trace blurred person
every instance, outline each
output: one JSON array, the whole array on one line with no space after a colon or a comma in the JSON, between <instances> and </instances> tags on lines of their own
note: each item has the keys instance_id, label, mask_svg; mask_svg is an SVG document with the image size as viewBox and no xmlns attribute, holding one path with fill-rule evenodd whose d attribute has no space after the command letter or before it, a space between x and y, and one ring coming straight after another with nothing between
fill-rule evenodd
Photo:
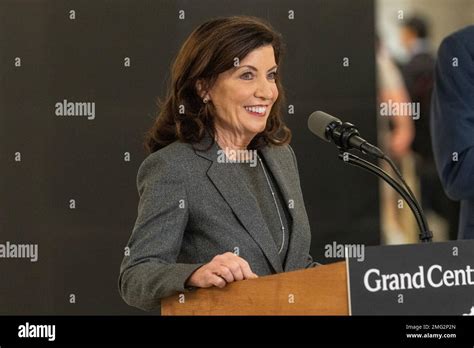
<instances>
[{"instance_id":1,"label":"blurred person","mask_svg":"<svg viewBox=\"0 0 474 348\"><path fill-rule=\"evenodd\" d=\"M379 112L378 121L379 145L399 166L406 180L415 192L417 187L414 177L413 161L411 157L411 145L414 135L413 120L408 115L400 114L386 117ZM417 241L417 225L408 207L404 202L404 209L399 208L399 196L389 185L382 181L380 186L381 198L381 222L382 240L384 244L402 244L413 243ZM410 102L400 71L381 42L378 36L376 36L376 53L377 99L380 107L384 103L398 104ZM395 174L385 162L380 162L382 168L391 174Z\"/></svg>"},{"instance_id":2,"label":"blurred person","mask_svg":"<svg viewBox=\"0 0 474 348\"><path fill-rule=\"evenodd\" d=\"M415 120L415 135L412 146L413 150L417 155L416 159L417 163L416 167L420 182L421 200L422 207L431 223L435 240L456 239L459 209L458 204L449 200L445 194L436 171L430 135L430 106L434 80L434 70L435 60L431 51L429 41L429 31L427 21L420 17L414 16L403 22L400 32L401 42L408 54L409 58L408 62L402 66L401 70L411 101L419 104L419 115ZM447 222L448 233L445 237L441 235L442 225L433 223L438 215Z\"/></svg>"}]
</instances>

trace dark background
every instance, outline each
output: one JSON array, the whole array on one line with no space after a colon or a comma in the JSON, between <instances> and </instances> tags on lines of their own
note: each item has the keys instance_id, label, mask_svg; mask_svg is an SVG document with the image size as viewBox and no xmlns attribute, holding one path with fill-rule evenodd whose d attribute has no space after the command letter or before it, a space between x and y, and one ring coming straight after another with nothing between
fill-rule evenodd
<instances>
[{"instance_id":1,"label":"dark background","mask_svg":"<svg viewBox=\"0 0 474 348\"><path fill-rule=\"evenodd\" d=\"M324 245L331 242L379 244L378 182L374 177L339 161L335 147L316 138L306 129L307 116L315 110L322 110L356 124L368 141L376 142L373 4L371 0L240 1L23 1L3 0L0 5L0 242L39 244L39 262L33 263L26 259L0 259L0 314L133 314L142 312L125 305L116 289L120 263L136 218L138 199L135 183L137 170L145 156L141 145L143 134L153 123L157 97L164 95L170 65L183 41L197 25L211 17L246 14L267 19L285 38L287 50L281 71L289 105L294 105L295 114L285 116L293 134L292 145L297 155L305 201L313 233L312 252L315 259L323 263L335 261L323 258ZM64 100L96 103L96 118L55 116L55 104ZM131 57L131 68L123 67L124 57ZM343 56L350 58L350 67L342 67ZM22 67L14 67L14 57L21 57ZM185 10L185 20L178 20L178 10ZM22 162L14 162L15 152L21 152ZM76 199L76 209L69 209L69 199ZM70 9L76 10L76 20L69 20ZM76 295L76 304L69 304L69 294ZM288 10L294 10L295 20L288 20ZM130 152L131 162L124 161L124 152Z\"/></svg>"}]
</instances>

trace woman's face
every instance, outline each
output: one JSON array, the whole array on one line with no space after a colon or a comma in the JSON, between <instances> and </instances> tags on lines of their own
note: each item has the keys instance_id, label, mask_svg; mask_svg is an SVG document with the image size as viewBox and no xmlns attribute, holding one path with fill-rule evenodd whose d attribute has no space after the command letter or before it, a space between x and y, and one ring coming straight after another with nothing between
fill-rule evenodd
<instances>
[{"instance_id":1,"label":"woman's face","mask_svg":"<svg viewBox=\"0 0 474 348\"><path fill-rule=\"evenodd\" d=\"M232 136L251 138L265 129L266 123L272 107L278 96L278 89L275 81L277 68L274 55L274 50L270 44L253 50L241 61L239 65L219 75L214 85L208 92L211 101L214 105L217 113L216 128L223 132L230 132Z\"/></svg>"}]
</instances>

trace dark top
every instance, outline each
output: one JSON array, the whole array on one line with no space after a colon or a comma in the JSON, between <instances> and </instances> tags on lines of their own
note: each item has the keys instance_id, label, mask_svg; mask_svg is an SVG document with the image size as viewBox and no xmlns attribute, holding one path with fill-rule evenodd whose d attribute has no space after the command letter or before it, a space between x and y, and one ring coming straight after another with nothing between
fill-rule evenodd
<instances>
[{"instance_id":1,"label":"dark top","mask_svg":"<svg viewBox=\"0 0 474 348\"><path fill-rule=\"evenodd\" d=\"M419 154L423 159L424 163L432 164L434 162L431 144L431 140L429 127L430 113L430 104L434 81L434 74L435 58L428 52L421 52L414 55L407 64L401 69L404 80L412 102L420 103L420 112L419 119L415 120L414 124L415 130L415 137L412 144L413 150Z\"/></svg>"},{"instance_id":2,"label":"dark top","mask_svg":"<svg viewBox=\"0 0 474 348\"><path fill-rule=\"evenodd\" d=\"M434 153L438 172L446 192L450 198L461 201L461 207L458 237L462 239L474 239L474 80L474 26L470 26L451 35L444 39L439 49L435 73L435 87L432 100L431 115L431 128Z\"/></svg>"},{"instance_id":3,"label":"dark top","mask_svg":"<svg viewBox=\"0 0 474 348\"><path fill-rule=\"evenodd\" d=\"M266 177L259 160L256 161L257 165L252 167L250 163L236 163L241 178L246 185L256 201L260 211L259 212L263 218L272 236L278 250L281 261L284 265L287 252L290 231L289 229L291 218L280 189L277 184L275 179L269 168L266 164L264 158L260 155L268 180ZM280 219L275 205L275 201L272 196L272 190L275 194L275 198L284 228L284 234L282 231ZM272 188L271 191L268 181L269 181Z\"/></svg>"}]
</instances>

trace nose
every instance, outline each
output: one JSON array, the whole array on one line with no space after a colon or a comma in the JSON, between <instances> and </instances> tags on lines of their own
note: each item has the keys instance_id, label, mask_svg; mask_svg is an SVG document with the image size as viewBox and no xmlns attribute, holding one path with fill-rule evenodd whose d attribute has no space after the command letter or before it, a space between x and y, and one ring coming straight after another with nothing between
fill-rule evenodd
<instances>
[{"instance_id":1,"label":"nose","mask_svg":"<svg viewBox=\"0 0 474 348\"><path fill-rule=\"evenodd\" d=\"M255 93L255 97L258 98L266 100L270 100L274 98L274 86L275 84L265 79L261 79L258 83Z\"/></svg>"}]
</instances>

